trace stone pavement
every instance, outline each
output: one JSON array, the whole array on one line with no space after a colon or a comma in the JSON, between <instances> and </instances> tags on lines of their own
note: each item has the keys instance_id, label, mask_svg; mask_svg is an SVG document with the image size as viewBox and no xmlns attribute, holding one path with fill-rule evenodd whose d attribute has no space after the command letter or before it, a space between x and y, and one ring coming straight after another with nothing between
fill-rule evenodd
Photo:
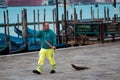
<instances>
[{"instance_id":1,"label":"stone pavement","mask_svg":"<svg viewBox=\"0 0 120 80\"><path fill-rule=\"evenodd\" d=\"M114 43L110 43L91 45L85 46L73 47L65 49L62 49L56 50L55 56L57 64L57 73L55 74L50 74L50 67L48 61L49 60L46 60L44 65L42 75L37 75L32 73L32 70L35 69L37 62L38 55L38 51L36 52L32 52L24 53L13 55L1 56L0 59L0 80L120 80L120 42L112 42ZM71 66L71 64L74 64L79 66L83 66L90 67L90 69L79 71L74 70Z\"/></svg>"}]
</instances>

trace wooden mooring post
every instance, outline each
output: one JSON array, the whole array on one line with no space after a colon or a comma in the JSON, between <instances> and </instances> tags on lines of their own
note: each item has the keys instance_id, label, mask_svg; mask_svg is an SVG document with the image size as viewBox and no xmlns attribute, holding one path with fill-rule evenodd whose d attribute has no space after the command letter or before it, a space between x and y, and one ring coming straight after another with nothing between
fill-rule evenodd
<instances>
[{"instance_id":1,"label":"wooden mooring post","mask_svg":"<svg viewBox=\"0 0 120 80\"><path fill-rule=\"evenodd\" d=\"M116 0L114 0L113 4L114 8L114 23L116 21L117 17L117 11L116 4Z\"/></svg>"},{"instance_id":2,"label":"wooden mooring post","mask_svg":"<svg viewBox=\"0 0 120 80\"><path fill-rule=\"evenodd\" d=\"M93 9L93 21L95 17L94 14L95 13Z\"/></svg>"},{"instance_id":3,"label":"wooden mooring post","mask_svg":"<svg viewBox=\"0 0 120 80\"><path fill-rule=\"evenodd\" d=\"M56 19L55 14L56 13L55 9L56 11L55 7L52 11L53 17L53 31L56 33L55 21L56 20L55 17Z\"/></svg>"},{"instance_id":4,"label":"wooden mooring post","mask_svg":"<svg viewBox=\"0 0 120 80\"><path fill-rule=\"evenodd\" d=\"M69 13L67 9L66 14L66 20L69 20L69 14L67 13Z\"/></svg>"},{"instance_id":5,"label":"wooden mooring post","mask_svg":"<svg viewBox=\"0 0 120 80\"><path fill-rule=\"evenodd\" d=\"M6 14L7 22L7 32L8 30L7 34L8 32L7 38L9 46L10 51L12 48L11 43L10 36L9 23L9 14L8 10L6 10Z\"/></svg>"},{"instance_id":6,"label":"wooden mooring post","mask_svg":"<svg viewBox=\"0 0 120 80\"><path fill-rule=\"evenodd\" d=\"M35 10L33 10L33 18L34 22L33 20L34 24L34 43L36 43L36 26L35 22L36 22Z\"/></svg>"},{"instance_id":7,"label":"wooden mooring post","mask_svg":"<svg viewBox=\"0 0 120 80\"><path fill-rule=\"evenodd\" d=\"M22 11L22 33L23 41L25 45L26 47L27 45L26 50L26 52L28 48L27 41L27 11L28 10L24 9Z\"/></svg>"},{"instance_id":8,"label":"wooden mooring post","mask_svg":"<svg viewBox=\"0 0 120 80\"><path fill-rule=\"evenodd\" d=\"M80 20L82 20L82 8L80 11Z\"/></svg>"},{"instance_id":9,"label":"wooden mooring post","mask_svg":"<svg viewBox=\"0 0 120 80\"><path fill-rule=\"evenodd\" d=\"M44 23L46 20L46 9L44 7Z\"/></svg>"},{"instance_id":10,"label":"wooden mooring post","mask_svg":"<svg viewBox=\"0 0 120 80\"><path fill-rule=\"evenodd\" d=\"M19 14L17 14L17 24L19 24ZM19 25L17 25L18 27L19 30ZM18 37L19 39L19 35L18 33Z\"/></svg>"},{"instance_id":11,"label":"wooden mooring post","mask_svg":"<svg viewBox=\"0 0 120 80\"><path fill-rule=\"evenodd\" d=\"M109 14L109 7L107 7L107 20L109 20L110 19Z\"/></svg>"},{"instance_id":12,"label":"wooden mooring post","mask_svg":"<svg viewBox=\"0 0 120 80\"><path fill-rule=\"evenodd\" d=\"M104 7L104 19L106 22L106 7Z\"/></svg>"},{"instance_id":13,"label":"wooden mooring post","mask_svg":"<svg viewBox=\"0 0 120 80\"><path fill-rule=\"evenodd\" d=\"M71 13L71 20L73 20L73 15Z\"/></svg>"},{"instance_id":14,"label":"wooden mooring post","mask_svg":"<svg viewBox=\"0 0 120 80\"><path fill-rule=\"evenodd\" d=\"M100 27L100 42L103 43L104 43L104 24L106 23L102 23Z\"/></svg>"},{"instance_id":15,"label":"wooden mooring post","mask_svg":"<svg viewBox=\"0 0 120 80\"><path fill-rule=\"evenodd\" d=\"M99 8L97 6L97 19L99 19Z\"/></svg>"},{"instance_id":16,"label":"wooden mooring post","mask_svg":"<svg viewBox=\"0 0 120 80\"><path fill-rule=\"evenodd\" d=\"M65 30L65 42L66 44L68 40L67 31L67 27L66 18L67 20L66 11L66 0L64 0L64 18Z\"/></svg>"},{"instance_id":17,"label":"wooden mooring post","mask_svg":"<svg viewBox=\"0 0 120 80\"><path fill-rule=\"evenodd\" d=\"M57 39L58 45L60 42L60 31L59 20L58 7L58 0L56 0L56 27L57 35Z\"/></svg>"},{"instance_id":18,"label":"wooden mooring post","mask_svg":"<svg viewBox=\"0 0 120 80\"><path fill-rule=\"evenodd\" d=\"M40 13L38 8L37 12L38 18L37 17L38 21L38 30L40 30Z\"/></svg>"},{"instance_id":19,"label":"wooden mooring post","mask_svg":"<svg viewBox=\"0 0 120 80\"><path fill-rule=\"evenodd\" d=\"M9 23L9 14L8 10L6 10L6 14L7 22L7 29L8 33L7 31L8 38L7 36L9 42L10 40L10 36Z\"/></svg>"},{"instance_id":20,"label":"wooden mooring post","mask_svg":"<svg viewBox=\"0 0 120 80\"><path fill-rule=\"evenodd\" d=\"M93 9L91 5L91 18L93 21Z\"/></svg>"},{"instance_id":21,"label":"wooden mooring post","mask_svg":"<svg viewBox=\"0 0 120 80\"><path fill-rule=\"evenodd\" d=\"M4 28L5 38L5 42L8 43L7 33L6 24L6 15L5 11L3 12L4 16Z\"/></svg>"},{"instance_id":22,"label":"wooden mooring post","mask_svg":"<svg viewBox=\"0 0 120 80\"><path fill-rule=\"evenodd\" d=\"M77 21L77 17L76 8L74 6L74 21Z\"/></svg>"}]
</instances>

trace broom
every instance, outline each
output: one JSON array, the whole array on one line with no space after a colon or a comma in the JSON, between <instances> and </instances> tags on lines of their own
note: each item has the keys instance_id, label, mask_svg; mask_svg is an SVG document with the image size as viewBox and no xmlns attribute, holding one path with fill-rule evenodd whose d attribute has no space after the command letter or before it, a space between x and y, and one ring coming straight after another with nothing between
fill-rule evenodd
<instances>
[{"instance_id":1,"label":"broom","mask_svg":"<svg viewBox=\"0 0 120 80\"><path fill-rule=\"evenodd\" d=\"M76 70L80 70L91 69L89 67L81 66L77 66L73 64L70 65Z\"/></svg>"},{"instance_id":2,"label":"broom","mask_svg":"<svg viewBox=\"0 0 120 80\"><path fill-rule=\"evenodd\" d=\"M80 70L91 69L89 67L81 66L77 66L73 64L70 65L76 70ZM44 41L52 48L53 47L48 41Z\"/></svg>"}]
</instances>

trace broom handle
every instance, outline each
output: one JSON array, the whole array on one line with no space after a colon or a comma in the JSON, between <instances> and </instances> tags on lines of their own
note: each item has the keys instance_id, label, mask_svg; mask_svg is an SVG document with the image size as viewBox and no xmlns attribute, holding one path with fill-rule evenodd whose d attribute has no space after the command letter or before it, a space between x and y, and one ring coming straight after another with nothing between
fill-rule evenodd
<instances>
[{"instance_id":1,"label":"broom handle","mask_svg":"<svg viewBox=\"0 0 120 80\"><path fill-rule=\"evenodd\" d=\"M52 48L53 47L48 41L44 41Z\"/></svg>"},{"instance_id":2,"label":"broom handle","mask_svg":"<svg viewBox=\"0 0 120 80\"><path fill-rule=\"evenodd\" d=\"M48 41L44 41L52 48L53 47ZM59 56L63 57L65 56L61 55ZM61 53L59 51L56 52Z\"/></svg>"},{"instance_id":3,"label":"broom handle","mask_svg":"<svg viewBox=\"0 0 120 80\"><path fill-rule=\"evenodd\" d=\"M61 57L65 59L64 60L68 63L71 63L71 62L66 60L62 54L58 51L56 52L59 52ZM53 47L48 41L44 41L52 48ZM74 64L70 64L72 65Z\"/></svg>"}]
</instances>

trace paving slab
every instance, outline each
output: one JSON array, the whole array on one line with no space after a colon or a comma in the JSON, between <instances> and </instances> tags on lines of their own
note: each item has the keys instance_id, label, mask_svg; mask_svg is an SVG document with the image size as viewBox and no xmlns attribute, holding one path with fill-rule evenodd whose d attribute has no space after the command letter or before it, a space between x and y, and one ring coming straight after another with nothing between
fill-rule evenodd
<instances>
[{"instance_id":1,"label":"paving slab","mask_svg":"<svg viewBox=\"0 0 120 80\"><path fill-rule=\"evenodd\" d=\"M85 46L73 47L61 49L56 50L55 55L57 66L56 74L50 74L50 66L48 60L46 59L43 69L42 75L37 75L32 73L32 70L35 69L36 65L37 65L38 53L39 51L34 52L30 52L18 54L4 56L0 56L0 80L120 80L120 42L114 42L112 43L98 44ZM71 64L74 64L78 66L85 66L90 68L90 69L79 71L74 70L71 66Z\"/></svg>"}]
</instances>

